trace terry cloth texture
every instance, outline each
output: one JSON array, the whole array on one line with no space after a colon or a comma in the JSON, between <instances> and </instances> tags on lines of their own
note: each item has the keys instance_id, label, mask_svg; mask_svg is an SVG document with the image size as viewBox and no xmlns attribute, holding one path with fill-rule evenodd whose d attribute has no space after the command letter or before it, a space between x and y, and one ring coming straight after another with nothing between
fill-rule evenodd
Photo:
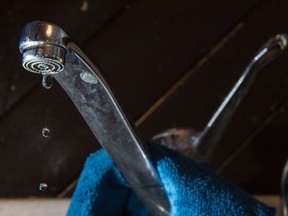
<instances>
[{"instance_id":1,"label":"terry cloth texture","mask_svg":"<svg viewBox=\"0 0 288 216\"><path fill-rule=\"evenodd\" d=\"M216 175L202 165L182 156L178 153L161 146L152 144L150 147L150 155L159 174L162 183L166 191L171 204L170 216L177 216L258 216L272 216L276 215L275 210L261 203L245 192L236 186ZM124 180L108 155L104 150L100 150L92 155L88 158L81 175L70 205L67 216L147 216L148 214Z\"/></svg>"}]
</instances>

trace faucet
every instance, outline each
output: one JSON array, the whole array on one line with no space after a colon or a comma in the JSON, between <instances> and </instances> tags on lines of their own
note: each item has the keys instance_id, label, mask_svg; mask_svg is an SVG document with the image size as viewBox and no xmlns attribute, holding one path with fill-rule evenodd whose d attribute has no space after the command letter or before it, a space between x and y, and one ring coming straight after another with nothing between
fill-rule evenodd
<instances>
[{"instance_id":1,"label":"faucet","mask_svg":"<svg viewBox=\"0 0 288 216\"><path fill-rule=\"evenodd\" d=\"M34 21L27 24L23 29L19 45L19 49L22 54L22 65L28 71L43 75L42 85L49 89L52 76L54 77L70 97L97 139L110 156L129 185L147 209L151 215L160 216L164 216L169 215L170 207L169 201L155 169L148 156L146 147L135 129L133 124L127 118L115 94L103 76L98 66L92 62L77 44L70 38L68 34L59 27L51 23L40 21Z\"/></svg>"},{"instance_id":2,"label":"faucet","mask_svg":"<svg viewBox=\"0 0 288 216\"><path fill-rule=\"evenodd\" d=\"M179 152L200 162L208 162L212 154L233 117L240 104L247 95L256 78L260 71L280 55L287 47L287 41L288 39L286 34L277 34L265 43L259 50L255 56L246 67L244 71L236 83L224 99L203 130L204 131L198 132L191 128L175 128L169 129L152 137L152 140L159 142L163 145L179 151Z\"/></svg>"}]
</instances>

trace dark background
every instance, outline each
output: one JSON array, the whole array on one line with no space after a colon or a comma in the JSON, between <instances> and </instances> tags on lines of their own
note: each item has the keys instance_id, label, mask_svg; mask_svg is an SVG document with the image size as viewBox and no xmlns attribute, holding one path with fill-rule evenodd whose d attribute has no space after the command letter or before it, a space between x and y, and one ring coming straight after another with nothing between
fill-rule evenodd
<instances>
[{"instance_id":1,"label":"dark background","mask_svg":"<svg viewBox=\"0 0 288 216\"><path fill-rule=\"evenodd\" d=\"M0 197L55 196L62 197L71 194L86 157L100 147L68 97L56 82L51 90L45 90L41 85L41 77L27 72L22 68L18 44L22 27L29 21L38 20L53 22L69 32L98 63L113 87L132 120L136 123L140 133L146 141L155 134L170 127L192 127L201 131L217 107L238 78L247 64L264 42L276 34L288 32L288 0L251 0L237 1L223 0L217 1L165 0L103 0L39 1L10 0L1 3L0 12L1 16L0 85ZM250 93L239 109L208 166L222 176L237 184L251 194L278 194L281 173L288 154L288 114L287 109L288 51L278 59L261 72ZM154 106L176 83L181 84L165 100L160 106ZM41 129L45 126L51 129L51 137L47 140L41 136ZM38 191L39 182L48 182L49 188L45 193Z\"/></svg>"}]
</instances>

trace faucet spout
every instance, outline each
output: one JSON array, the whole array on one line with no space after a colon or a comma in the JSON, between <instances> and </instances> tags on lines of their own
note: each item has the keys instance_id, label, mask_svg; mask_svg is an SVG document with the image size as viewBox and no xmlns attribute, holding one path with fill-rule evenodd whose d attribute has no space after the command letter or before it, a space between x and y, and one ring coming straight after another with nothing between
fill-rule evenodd
<instances>
[{"instance_id":1,"label":"faucet spout","mask_svg":"<svg viewBox=\"0 0 288 216\"><path fill-rule=\"evenodd\" d=\"M266 42L260 49L252 60L248 65L234 86L227 95L204 129L194 140L192 144L196 156L198 160L203 161L208 160L211 154L225 131L225 130L233 117L238 107L248 93L256 78L260 71L269 64L281 54L287 47L287 35L283 34L278 34Z\"/></svg>"},{"instance_id":2,"label":"faucet spout","mask_svg":"<svg viewBox=\"0 0 288 216\"><path fill-rule=\"evenodd\" d=\"M104 78L100 70L71 39L62 29L55 25L50 23L39 21L34 21L25 26L22 34L19 47L23 57L22 59L23 67L29 71L41 74L45 76L50 75L54 76L72 100L85 120L99 142L108 153L128 183L146 207L150 214L160 216L169 215L170 206L169 201L160 181L157 173L148 157L145 146L134 128L132 123L128 120L114 93L108 83Z\"/></svg>"}]
</instances>

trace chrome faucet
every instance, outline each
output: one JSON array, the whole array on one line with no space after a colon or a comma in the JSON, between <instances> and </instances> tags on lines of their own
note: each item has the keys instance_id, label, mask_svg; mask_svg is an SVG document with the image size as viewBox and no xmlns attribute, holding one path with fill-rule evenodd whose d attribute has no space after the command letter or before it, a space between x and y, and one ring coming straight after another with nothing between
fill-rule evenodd
<instances>
[{"instance_id":1,"label":"chrome faucet","mask_svg":"<svg viewBox=\"0 0 288 216\"><path fill-rule=\"evenodd\" d=\"M128 120L114 93L98 67L89 59L77 44L59 27L51 23L39 21L34 21L26 25L23 30L20 41L19 48L22 55L22 64L25 69L31 72L43 75L43 86L49 89L52 76L56 79L70 97L99 142L108 153L132 189L148 210L151 215L160 216L169 215L170 209L170 204L164 189L159 179L158 175L149 158L146 150L146 146L137 134L133 124ZM201 133L196 133L189 130L184 131L184 133L193 133L193 139L191 139L190 146L197 158L203 161L209 156L218 142L240 103L246 95L257 75L259 71L278 56L287 46L287 36L283 34L277 35L266 43L259 51L246 68L240 78L224 100L207 125ZM164 133L154 139L160 139L170 134Z\"/></svg>"},{"instance_id":2,"label":"chrome faucet","mask_svg":"<svg viewBox=\"0 0 288 216\"><path fill-rule=\"evenodd\" d=\"M38 21L34 21L25 26L22 33L19 48L22 55L22 63L24 68L31 72L43 75L43 85L47 88L51 87L46 81L53 76L61 85L74 103L99 142L108 153L129 185L147 209L151 215L160 216L169 215L170 203L159 179L159 177L148 156L143 142L137 134L132 123L128 120L115 95L107 82L98 68L60 27L47 22Z\"/></svg>"},{"instance_id":3,"label":"chrome faucet","mask_svg":"<svg viewBox=\"0 0 288 216\"><path fill-rule=\"evenodd\" d=\"M179 151L187 156L199 161L200 162L208 162L212 154L233 117L240 104L246 96L261 70L279 56L287 47L287 41L288 39L286 34L277 34L265 43L260 49L252 60L247 66L242 74L236 83L227 95L205 127L203 131L198 132L191 128L177 128L169 129L161 133L154 136L152 140L160 142L162 144Z\"/></svg>"}]
</instances>

